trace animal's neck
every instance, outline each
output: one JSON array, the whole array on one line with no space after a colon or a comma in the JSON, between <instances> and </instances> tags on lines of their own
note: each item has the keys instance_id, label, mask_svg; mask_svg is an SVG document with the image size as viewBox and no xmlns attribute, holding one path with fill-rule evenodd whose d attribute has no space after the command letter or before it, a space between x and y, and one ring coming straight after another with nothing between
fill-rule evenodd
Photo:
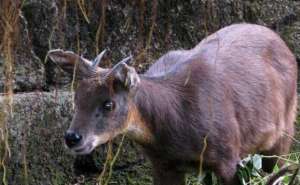
<instances>
[{"instance_id":1,"label":"animal's neck","mask_svg":"<svg viewBox=\"0 0 300 185\"><path fill-rule=\"evenodd\" d=\"M148 144L153 142L153 137L152 133L147 125L145 121L141 115L135 103L134 102L130 102L129 105L129 114L127 119L127 123L126 130L128 136L137 142L143 145Z\"/></svg>"},{"instance_id":2,"label":"animal's neck","mask_svg":"<svg viewBox=\"0 0 300 185\"><path fill-rule=\"evenodd\" d=\"M138 138L150 139L152 141L156 140L153 136L159 134L168 127L176 125L176 122L179 122L181 120L180 113L180 103L181 99L177 89L173 87L178 87L174 84L171 84L165 80L161 79L154 79L142 77L141 82L138 87L134 95L133 100L133 104L136 108L135 111L140 122L135 125L141 132L139 133L143 136Z\"/></svg>"}]
</instances>

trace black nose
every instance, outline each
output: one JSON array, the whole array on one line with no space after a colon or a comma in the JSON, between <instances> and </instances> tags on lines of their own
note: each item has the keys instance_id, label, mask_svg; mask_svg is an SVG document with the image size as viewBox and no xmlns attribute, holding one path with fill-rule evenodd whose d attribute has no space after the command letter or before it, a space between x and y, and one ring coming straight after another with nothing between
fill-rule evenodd
<instances>
[{"instance_id":1,"label":"black nose","mask_svg":"<svg viewBox=\"0 0 300 185\"><path fill-rule=\"evenodd\" d=\"M70 148L74 147L75 146L81 141L82 137L81 135L75 132L66 132L64 137L65 139L66 145Z\"/></svg>"}]
</instances>

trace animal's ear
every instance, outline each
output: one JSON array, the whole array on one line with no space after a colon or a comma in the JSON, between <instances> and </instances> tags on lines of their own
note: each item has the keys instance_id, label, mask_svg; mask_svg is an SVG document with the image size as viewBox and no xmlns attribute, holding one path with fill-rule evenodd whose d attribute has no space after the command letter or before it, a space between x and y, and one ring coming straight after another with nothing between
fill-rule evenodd
<instances>
[{"instance_id":1,"label":"animal's ear","mask_svg":"<svg viewBox=\"0 0 300 185\"><path fill-rule=\"evenodd\" d=\"M118 87L124 88L127 90L129 90L135 88L140 82L140 78L136 71L133 67L128 66L126 63L127 62L133 58L131 56L124 59L113 67L110 73L108 74L110 79L112 79L116 88L120 88Z\"/></svg>"},{"instance_id":2,"label":"animal's ear","mask_svg":"<svg viewBox=\"0 0 300 185\"><path fill-rule=\"evenodd\" d=\"M47 55L50 59L58 65L65 71L71 74L75 73L76 78L86 78L95 76L104 69L98 67L98 65L105 51L99 54L97 58L95 59L94 63L70 51L64 51L60 49L56 49L54 50L50 50ZM76 70L73 69L75 68Z\"/></svg>"}]
</instances>

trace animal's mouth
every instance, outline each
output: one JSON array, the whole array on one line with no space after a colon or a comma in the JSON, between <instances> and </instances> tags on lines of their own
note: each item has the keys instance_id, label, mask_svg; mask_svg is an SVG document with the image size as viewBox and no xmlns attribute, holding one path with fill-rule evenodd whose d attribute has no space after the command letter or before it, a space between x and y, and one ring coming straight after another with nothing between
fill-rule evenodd
<instances>
[{"instance_id":1,"label":"animal's mouth","mask_svg":"<svg viewBox=\"0 0 300 185\"><path fill-rule=\"evenodd\" d=\"M80 146L73 149L71 150L77 155L84 155L88 154L92 152L94 148L90 142L89 144L83 145L85 146Z\"/></svg>"},{"instance_id":2,"label":"animal's mouth","mask_svg":"<svg viewBox=\"0 0 300 185\"><path fill-rule=\"evenodd\" d=\"M89 154L98 146L106 143L110 140L105 137L91 137L93 138L86 139L86 141L81 144L82 145L69 149L76 155L84 155Z\"/></svg>"}]
</instances>

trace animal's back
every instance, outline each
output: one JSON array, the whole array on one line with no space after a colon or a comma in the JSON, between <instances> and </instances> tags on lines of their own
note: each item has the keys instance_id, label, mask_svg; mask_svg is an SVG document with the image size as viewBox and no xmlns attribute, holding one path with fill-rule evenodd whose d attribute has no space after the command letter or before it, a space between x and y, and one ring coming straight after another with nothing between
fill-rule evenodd
<instances>
[{"instance_id":1,"label":"animal's back","mask_svg":"<svg viewBox=\"0 0 300 185\"><path fill-rule=\"evenodd\" d=\"M288 151L290 141L285 141L288 137L293 135L293 122L295 117L296 105L296 83L297 69L295 59L293 55L279 36L269 29L262 26L247 24L237 24L225 28L209 36L194 48L189 50L173 51L162 57L146 72L146 76L159 77L170 77L169 79L177 79L189 73L188 69L192 69L193 73L189 74L190 83L199 88L190 88L185 79L181 89L186 89L191 95L189 88L193 90L194 96L199 98L193 103L199 105L199 111L203 117L213 114L219 115L214 117L213 125L209 126L214 132L215 137L223 133L234 140L222 140L222 142L232 142L241 157L254 152L272 153L274 147L283 148L277 153L284 153ZM205 124L212 124L202 120L209 120L211 118L200 118L202 121L201 128ZM171 82L180 80L170 80L170 84Z\"/></svg>"}]
</instances>

